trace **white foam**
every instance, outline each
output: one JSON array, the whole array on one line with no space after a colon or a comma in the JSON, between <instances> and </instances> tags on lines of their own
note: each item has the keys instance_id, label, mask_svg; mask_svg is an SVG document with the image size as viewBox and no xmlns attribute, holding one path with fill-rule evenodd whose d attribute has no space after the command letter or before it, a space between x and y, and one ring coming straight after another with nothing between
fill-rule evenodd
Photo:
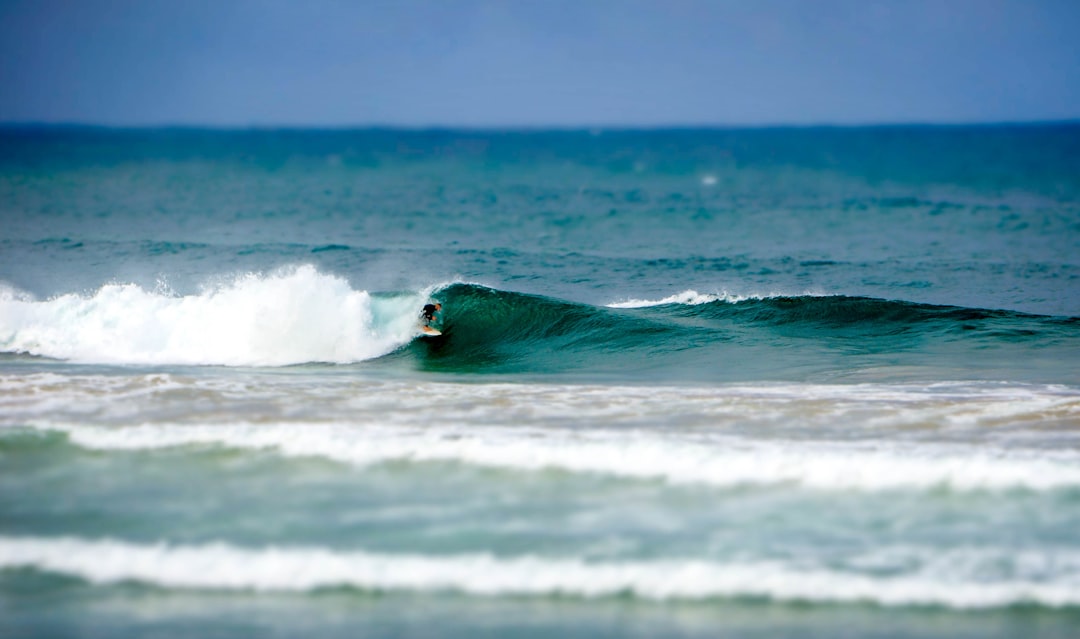
<instances>
[{"instance_id":1,"label":"white foam","mask_svg":"<svg viewBox=\"0 0 1080 639\"><path fill-rule=\"evenodd\" d=\"M334 407L341 403L348 416L361 419L374 408L383 416L391 405L398 412L437 410L451 420L483 417L488 406L492 419L502 415L507 423L517 424L543 418L606 418L625 423L635 418L666 417L664 424L685 422L671 417L697 418L697 423L719 426L748 423L759 429L779 420L819 429L835 423L850 432L866 425L929 428L968 426L984 429L1015 424L1051 424L1059 420L1080 428L1080 389L1069 386L991 382L955 382L879 384L823 384L789 383L729 384L704 387L589 385L502 383L470 384L443 382L378 380L351 374L321 374L316 378L250 372L241 377L227 374L191 376L171 373L132 375L31 373L27 374L0 374L0 421L25 406L29 414L54 413L69 404L113 406L119 398L129 403L144 397L149 410L155 408L155 397L179 388L217 401L271 397L320 409L320 418L332 417Z\"/></svg>"},{"instance_id":2,"label":"white foam","mask_svg":"<svg viewBox=\"0 0 1080 639\"><path fill-rule=\"evenodd\" d=\"M148 424L124 427L91 426L74 423L37 423L37 429L63 431L74 445L95 450L149 450L188 446L210 446L246 450L265 450L291 457L314 457L360 466L402 461L414 463L446 462L523 472L548 470L613 476L625 479L723 487L792 485L817 490L846 491L926 490L944 488L958 491L1019 489L1045 491L1080 487L1080 451L1072 449L1050 450L992 445L881 439L826 441L756 438L727 433L629 428L569 428L492 426L446 421L420 427L388 419L385 423L294 423Z\"/></svg>"},{"instance_id":3,"label":"white foam","mask_svg":"<svg viewBox=\"0 0 1080 639\"><path fill-rule=\"evenodd\" d=\"M823 490L1047 490L1080 488L1080 390L1066 386L981 383L819 385L799 384L731 385L701 388L590 386L546 384L468 384L363 379L354 375L222 374L193 377L160 373L135 376L30 374L0 376L0 433L24 426L66 433L73 445L96 450L149 450L185 446L204 446L267 451L285 456L319 458L361 466L397 461L420 463L446 462L526 472L550 469L639 480L726 487L791 485Z\"/></svg>"},{"instance_id":4,"label":"white foam","mask_svg":"<svg viewBox=\"0 0 1080 639\"><path fill-rule=\"evenodd\" d=\"M0 349L81 362L155 364L284 365L308 362L354 362L384 355L408 341L414 332L415 312L424 297L420 294L390 299L374 299L365 291L351 289L346 280L317 272L312 266L302 266L268 275L247 274L226 285L182 298L162 291L147 291L135 285L106 285L91 296L68 294L41 302L14 295L0 295Z\"/></svg>"},{"instance_id":5,"label":"white foam","mask_svg":"<svg viewBox=\"0 0 1080 639\"><path fill-rule=\"evenodd\" d=\"M707 294L700 293L691 289L657 300L632 299L606 304L610 308L640 308L667 305L688 305L693 306L717 302L736 303L747 300L766 299L781 296L777 293L765 295L749 294L743 295L726 292L722 292Z\"/></svg>"},{"instance_id":6,"label":"white foam","mask_svg":"<svg viewBox=\"0 0 1080 639\"><path fill-rule=\"evenodd\" d=\"M827 296L820 291L805 291L798 293L787 293L775 291L767 293L752 293L740 294L724 291L713 293L700 293L692 288L682 292L659 299L654 300L640 299L629 299L610 303L605 306L612 308L639 308L668 305L686 305L693 306L717 302L736 303L748 300L761 300L782 297L802 296L817 297Z\"/></svg>"},{"instance_id":7,"label":"white foam","mask_svg":"<svg viewBox=\"0 0 1080 639\"><path fill-rule=\"evenodd\" d=\"M609 308L638 308L672 304L691 305L699 305L719 301L735 302L743 298L723 294L701 294L694 290L687 290L680 293L658 300L631 299L607 304Z\"/></svg>"},{"instance_id":8,"label":"white foam","mask_svg":"<svg viewBox=\"0 0 1080 639\"><path fill-rule=\"evenodd\" d=\"M576 557L554 558L535 556L496 557L490 554L449 555L387 554L314 548L242 548L223 543L185 546L71 538L0 538L0 569L29 568L78 577L97 584L136 581L164 588L272 591L308 591L321 588L348 587L376 591L451 591L480 596L571 596L588 598L626 595L655 600L757 597L783 601L830 602L867 602L886 606L931 605L958 608L985 608L1022 604L1059 607L1080 605L1080 558L1040 550L1017 554L1009 549L953 550L939 549L887 577L859 567L860 557L841 567L825 567L816 562L690 560L672 559L589 562Z\"/></svg>"}]
</instances>

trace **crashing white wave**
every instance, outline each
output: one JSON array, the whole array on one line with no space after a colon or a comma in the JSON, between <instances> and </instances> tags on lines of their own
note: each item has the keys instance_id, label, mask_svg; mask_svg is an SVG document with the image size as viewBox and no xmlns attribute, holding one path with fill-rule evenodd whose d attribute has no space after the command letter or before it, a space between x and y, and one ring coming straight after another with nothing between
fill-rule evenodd
<instances>
[{"instance_id":1,"label":"crashing white wave","mask_svg":"<svg viewBox=\"0 0 1080 639\"><path fill-rule=\"evenodd\" d=\"M352 289L344 279L318 272L313 266L302 266L267 275L249 274L199 294L183 296L147 290L132 284L109 284L90 295L67 294L41 302L16 294L0 294L0 350L89 363L226 365L235 366L275 366L311 362L345 363L370 359L393 351L413 337L417 311L425 296L421 293L391 298L374 298L366 291Z\"/></svg>"},{"instance_id":2,"label":"crashing white wave","mask_svg":"<svg viewBox=\"0 0 1080 639\"><path fill-rule=\"evenodd\" d=\"M888 606L926 605L956 608L988 608L1024 604L1060 607L1080 605L1080 557L1047 551L1016 551L1009 549L937 549L917 553L903 548L903 570L875 571L883 556L881 549L865 557L854 557L841 567L776 560L657 559L592 562L577 558L527 556L386 554L298 547L243 548L220 542L201 545L139 544L121 541L72 538L0 537L0 569L27 568L73 576L98 584L134 581L163 588L262 591L309 591L322 588L347 587L373 591L457 592L480 596L565 596L589 598L628 595L651 600L706 599L744 597L823 603L864 602Z\"/></svg>"}]
</instances>

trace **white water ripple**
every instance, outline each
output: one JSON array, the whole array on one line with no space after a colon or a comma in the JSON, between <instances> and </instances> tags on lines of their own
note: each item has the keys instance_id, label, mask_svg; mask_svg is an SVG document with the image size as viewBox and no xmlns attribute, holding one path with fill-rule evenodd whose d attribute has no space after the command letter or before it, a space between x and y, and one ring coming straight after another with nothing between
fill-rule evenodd
<instances>
[{"instance_id":1,"label":"white water ripple","mask_svg":"<svg viewBox=\"0 0 1080 639\"><path fill-rule=\"evenodd\" d=\"M358 426L347 423L276 423L178 424L160 423L121 427L90 426L71 423L38 423L35 428L63 432L76 446L96 450L133 451L195 446L271 451L289 457L312 457L361 466L392 462L448 462L520 472L549 470L721 487L793 485L811 489L869 491L950 489L956 491L1023 489L1037 491L1080 488L1080 451L1028 449L989 445L971 446L958 443L878 440L862 441L800 441L750 438L726 434L628 429L562 429L457 425L405 426Z\"/></svg>"},{"instance_id":2,"label":"white water ripple","mask_svg":"<svg viewBox=\"0 0 1080 639\"><path fill-rule=\"evenodd\" d=\"M576 557L552 558L533 555L506 557L483 554L454 555L382 554L314 548L242 548L223 543L201 545L137 544L113 540L0 537L0 569L27 568L73 576L98 584L134 581L162 588L304 592L323 588L346 587L375 591L457 592L480 596L564 596L588 598L629 595L650 600L744 598L823 603L866 602L886 606L939 606L951 608L990 608L1026 604L1054 607L1080 606L1080 557L1027 552L1019 557L1001 548L926 552L915 567L901 573L881 574L844 567L800 566L781 561L731 561L672 559L589 562ZM991 567L995 577L985 577Z\"/></svg>"}]
</instances>

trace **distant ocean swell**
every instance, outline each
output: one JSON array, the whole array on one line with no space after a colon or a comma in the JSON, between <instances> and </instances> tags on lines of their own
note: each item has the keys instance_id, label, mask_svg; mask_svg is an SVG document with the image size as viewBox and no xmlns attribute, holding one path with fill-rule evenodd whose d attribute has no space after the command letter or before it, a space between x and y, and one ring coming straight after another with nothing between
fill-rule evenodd
<instances>
[{"instance_id":1,"label":"distant ocean swell","mask_svg":"<svg viewBox=\"0 0 1080 639\"><path fill-rule=\"evenodd\" d=\"M1032 605L1062 608L1080 606L1080 555L1048 549L1024 551L976 547L952 550L913 547L879 548L832 566L790 560L752 561L700 559L671 559L594 562L577 558L528 556L383 554L300 547L245 548L223 543L201 545L137 544L120 541L74 538L0 537L0 569L26 568L79 578L94 583L135 582L159 588L272 591L309 591L341 587L370 591L449 591L481 596L629 597L656 600L739 598L818 603L867 603L888 606L932 606L963 609Z\"/></svg>"},{"instance_id":2,"label":"distant ocean swell","mask_svg":"<svg viewBox=\"0 0 1080 639\"><path fill-rule=\"evenodd\" d=\"M731 348L796 340L826 340L862 352L889 352L960 341L974 348L1012 345L1077 349L1080 342L1080 318L1038 316L1008 311L936 306L858 297L820 296L741 298L687 292L653 302L637 300L598 306L459 283L400 293L375 293L354 289L343 279L303 266L264 275L249 274L196 295L178 296L165 291L147 291L135 285L108 284L91 295L67 294L39 302L10 289L0 292L0 350L88 363L274 366L309 363L354 363L393 355L417 357L434 370L545 372L550 368L617 368L631 357L658 355L671 367L697 362L681 358L682 353L719 356ZM418 308L431 297L444 303L443 338L415 342Z\"/></svg>"}]
</instances>

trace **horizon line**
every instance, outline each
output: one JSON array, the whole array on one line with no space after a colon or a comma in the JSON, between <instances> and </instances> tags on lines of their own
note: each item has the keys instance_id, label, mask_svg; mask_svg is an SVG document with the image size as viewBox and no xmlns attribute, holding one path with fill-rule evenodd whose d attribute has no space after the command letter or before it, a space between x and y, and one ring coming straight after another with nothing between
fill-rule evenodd
<instances>
[{"instance_id":1,"label":"horizon line","mask_svg":"<svg viewBox=\"0 0 1080 639\"><path fill-rule=\"evenodd\" d=\"M428 132L433 131L486 132L583 132L596 133L624 131L731 130L813 129L906 128L982 128L1005 127L1046 127L1080 125L1080 116L1073 118L1014 120L959 121L887 121L796 123L693 123L617 124L582 123L577 124L434 124L376 123L308 124L226 123L143 123L127 124L67 121L0 120L0 129L92 129L123 131L180 130L203 131L386 131Z\"/></svg>"}]
</instances>

